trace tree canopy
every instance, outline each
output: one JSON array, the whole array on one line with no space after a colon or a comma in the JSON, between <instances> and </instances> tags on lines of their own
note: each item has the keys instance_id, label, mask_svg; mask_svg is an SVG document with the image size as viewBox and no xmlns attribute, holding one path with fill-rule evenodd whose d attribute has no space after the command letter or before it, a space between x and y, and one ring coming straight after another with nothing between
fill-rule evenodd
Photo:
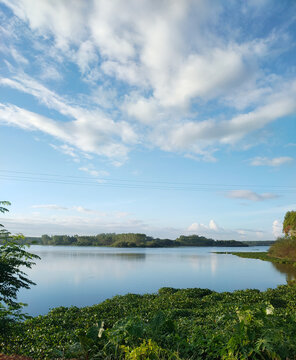
<instances>
[{"instance_id":1,"label":"tree canopy","mask_svg":"<svg viewBox=\"0 0 296 360\"><path fill-rule=\"evenodd\" d=\"M288 211L285 215L285 216L283 224L283 231L285 234L286 235L296 236L296 211Z\"/></svg>"},{"instance_id":2,"label":"tree canopy","mask_svg":"<svg viewBox=\"0 0 296 360\"><path fill-rule=\"evenodd\" d=\"M233 240L215 240L207 238L203 236L193 235L186 236L182 235L175 240L155 238L141 233L124 233L120 234L110 233L104 233L93 236L83 236L75 235L71 236L67 235L52 235L54 236L44 235L40 238L27 238L23 241L30 243L46 245L83 246L92 246L129 247L155 248L162 247L168 247L199 246L201 247L206 246L213 246L222 247L227 246L232 247L234 246L239 247L248 245L242 242Z\"/></svg>"}]
</instances>

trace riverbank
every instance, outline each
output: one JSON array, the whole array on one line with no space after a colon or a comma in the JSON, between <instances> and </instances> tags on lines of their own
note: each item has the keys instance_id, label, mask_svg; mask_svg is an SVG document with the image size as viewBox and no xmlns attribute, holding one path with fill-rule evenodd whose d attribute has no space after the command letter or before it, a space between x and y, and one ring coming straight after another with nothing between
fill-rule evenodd
<instances>
[{"instance_id":1,"label":"riverbank","mask_svg":"<svg viewBox=\"0 0 296 360\"><path fill-rule=\"evenodd\" d=\"M280 258L272 256L269 255L268 252L215 252L213 253L220 254L229 254L237 256L242 258L257 259L265 261L269 261L275 263L296 265L296 261L286 258Z\"/></svg>"},{"instance_id":2,"label":"riverbank","mask_svg":"<svg viewBox=\"0 0 296 360\"><path fill-rule=\"evenodd\" d=\"M62 307L53 309L46 316L39 316L13 326L6 339L0 341L3 353L25 355L35 359L74 358L123 359L211 359L228 358L237 359L245 357L284 358L295 359L296 347L296 320L295 316L296 304L296 285L283 285L276 288L261 292L257 290L247 290L219 293L206 289L184 289L162 288L156 294L116 296L97 305L82 308L72 307L68 308Z\"/></svg>"}]
</instances>

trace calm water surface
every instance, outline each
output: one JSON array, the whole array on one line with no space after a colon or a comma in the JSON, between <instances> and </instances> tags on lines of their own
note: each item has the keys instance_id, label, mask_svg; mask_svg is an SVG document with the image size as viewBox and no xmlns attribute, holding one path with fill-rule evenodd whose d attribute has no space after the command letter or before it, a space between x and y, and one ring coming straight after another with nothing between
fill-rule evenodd
<instances>
[{"instance_id":1,"label":"calm water surface","mask_svg":"<svg viewBox=\"0 0 296 360\"><path fill-rule=\"evenodd\" d=\"M251 259L245 259L226 254L215 254L214 251L266 251L269 247L229 248L198 247L178 248L142 249L97 248L93 247L31 246L29 251L39 255L41 259L27 274L37 285L28 290L21 290L18 300L29 304L26 310L30 315L46 314L50 308L61 306L84 306L96 304L117 294L137 293L141 294L155 292L162 287L188 288L193 287L207 288L217 291L231 291L239 289L254 288L262 290L286 283L286 277L295 278L296 270L286 265L267 262Z\"/></svg>"}]
</instances>

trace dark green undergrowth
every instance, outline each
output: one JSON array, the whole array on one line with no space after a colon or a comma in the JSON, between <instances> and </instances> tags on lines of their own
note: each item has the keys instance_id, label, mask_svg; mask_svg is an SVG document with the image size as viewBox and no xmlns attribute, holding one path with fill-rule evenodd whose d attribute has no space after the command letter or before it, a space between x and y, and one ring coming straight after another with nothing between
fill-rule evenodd
<instances>
[{"instance_id":1,"label":"dark green undergrowth","mask_svg":"<svg viewBox=\"0 0 296 360\"><path fill-rule=\"evenodd\" d=\"M292 284L261 292L257 290L249 290L219 293L204 289L191 289L179 290L171 288L163 288L156 294L116 296L97 305L83 308L72 307L68 308L62 307L53 309L46 315L33 318L21 323L14 323L1 339L1 352L8 354L22 354L38 359L68 358L95 359L296 359L296 286Z\"/></svg>"}]
</instances>

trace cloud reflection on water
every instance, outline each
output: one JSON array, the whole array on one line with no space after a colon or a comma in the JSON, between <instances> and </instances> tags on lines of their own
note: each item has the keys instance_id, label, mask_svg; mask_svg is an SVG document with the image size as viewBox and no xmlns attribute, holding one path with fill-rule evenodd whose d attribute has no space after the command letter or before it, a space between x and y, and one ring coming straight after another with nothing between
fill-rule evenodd
<instances>
[{"instance_id":1,"label":"cloud reflection on water","mask_svg":"<svg viewBox=\"0 0 296 360\"><path fill-rule=\"evenodd\" d=\"M216 291L229 291L248 288L257 288L262 290L285 283L286 274L290 279L295 278L296 269L291 273L289 268L279 264L274 265L269 262L250 259L244 259L228 254L215 254L216 248L184 248L136 249L96 248L33 246L29 250L38 254L41 258L33 268L27 271L29 277L38 284L29 290L24 290L20 292L19 300L29 304L28 312L34 315L47 312L50 307L75 305L80 306L92 305L117 294L136 293L148 293L155 292L160 288L166 286L178 288L198 287L203 288L209 288ZM246 248L238 249L228 248L229 252L235 250L240 251Z\"/></svg>"}]
</instances>

